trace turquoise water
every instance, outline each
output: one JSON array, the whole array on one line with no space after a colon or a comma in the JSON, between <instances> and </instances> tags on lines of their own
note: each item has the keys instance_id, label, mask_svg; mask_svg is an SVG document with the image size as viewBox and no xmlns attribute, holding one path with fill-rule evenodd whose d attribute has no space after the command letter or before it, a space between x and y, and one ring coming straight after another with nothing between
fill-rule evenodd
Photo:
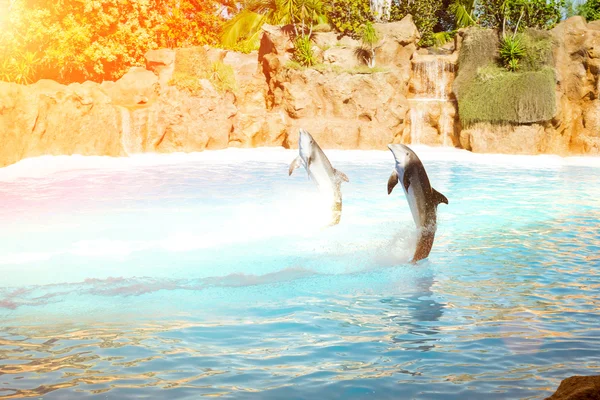
<instances>
[{"instance_id":1,"label":"turquoise water","mask_svg":"<svg viewBox=\"0 0 600 400\"><path fill-rule=\"evenodd\" d=\"M126 158L42 157L0 170L0 348L0 398L197 398L203 395L258 399L295 398L394 399L545 398L568 376L597 374L600 369L600 160L550 157L480 156L465 152L416 147L434 187L449 198L449 205L439 205L437 238L429 258L415 266L408 263L415 245L414 223L402 190L387 196L386 183L394 164L390 152L328 151L334 166L347 174L351 182L343 186L344 206L340 225L326 229L327 212L303 170L289 178L286 169L296 152L279 149L231 150L185 155L143 155Z\"/></svg>"}]
</instances>

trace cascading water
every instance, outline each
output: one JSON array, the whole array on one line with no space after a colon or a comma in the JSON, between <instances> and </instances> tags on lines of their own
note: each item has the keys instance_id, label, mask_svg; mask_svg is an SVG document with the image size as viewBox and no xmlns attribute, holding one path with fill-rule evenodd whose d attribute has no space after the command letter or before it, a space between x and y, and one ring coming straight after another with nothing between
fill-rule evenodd
<instances>
[{"instance_id":1,"label":"cascading water","mask_svg":"<svg viewBox=\"0 0 600 400\"><path fill-rule=\"evenodd\" d=\"M128 155L139 153L143 151L141 140L141 138L134 134L132 131L131 113L127 108L123 107L119 107L121 112L121 142L124 152Z\"/></svg>"},{"instance_id":2,"label":"cascading water","mask_svg":"<svg viewBox=\"0 0 600 400\"><path fill-rule=\"evenodd\" d=\"M376 17L380 20L385 21L389 20L390 16L390 12L392 0L370 0L370 6L371 10Z\"/></svg>"},{"instance_id":3,"label":"cascading water","mask_svg":"<svg viewBox=\"0 0 600 400\"><path fill-rule=\"evenodd\" d=\"M451 95L451 85L455 72L455 64L445 56L423 56L413 62L412 88L415 94L410 101L411 143L420 144L425 140L427 144L440 144L444 146L453 144L449 138L454 132L454 117L455 109ZM431 130L435 129L440 138L438 142L423 138L426 129Z\"/></svg>"}]
</instances>

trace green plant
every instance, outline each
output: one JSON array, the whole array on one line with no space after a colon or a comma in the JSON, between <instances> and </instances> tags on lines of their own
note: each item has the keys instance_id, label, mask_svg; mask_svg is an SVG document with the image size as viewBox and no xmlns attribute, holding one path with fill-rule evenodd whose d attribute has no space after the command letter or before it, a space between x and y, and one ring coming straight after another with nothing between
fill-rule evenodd
<instances>
[{"instance_id":1,"label":"green plant","mask_svg":"<svg viewBox=\"0 0 600 400\"><path fill-rule=\"evenodd\" d=\"M452 40L453 40L456 34L456 31L440 31L442 32L437 32L433 34L434 45L440 47L438 46L442 46Z\"/></svg>"},{"instance_id":2,"label":"green plant","mask_svg":"<svg viewBox=\"0 0 600 400\"><path fill-rule=\"evenodd\" d=\"M380 41L379 35L371 21L367 21L361 28L361 38L362 46L355 51L355 55L361 60L365 61L369 68L373 68L375 65L375 45Z\"/></svg>"},{"instance_id":3,"label":"green plant","mask_svg":"<svg viewBox=\"0 0 600 400\"><path fill-rule=\"evenodd\" d=\"M172 78L169 83L181 90L186 91L192 95L197 96L201 94L204 90L202 79L210 81L214 88L220 92L230 91L233 92L237 89L237 84L233 67L220 61L208 63L206 51L203 47L193 47L191 48L177 49L176 54L174 70Z\"/></svg>"},{"instance_id":4,"label":"green plant","mask_svg":"<svg viewBox=\"0 0 600 400\"><path fill-rule=\"evenodd\" d=\"M4 57L0 66L0 80L22 84L28 84L34 81L40 63L40 59L35 52L25 51L27 52L18 52L11 57L7 56Z\"/></svg>"},{"instance_id":5,"label":"green plant","mask_svg":"<svg viewBox=\"0 0 600 400\"><path fill-rule=\"evenodd\" d=\"M355 37L359 37L361 31L361 27L366 23L375 20L371 10L369 0L332 0L326 5L325 9L327 17L330 23L339 33Z\"/></svg>"},{"instance_id":6,"label":"green plant","mask_svg":"<svg viewBox=\"0 0 600 400\"><path fill-rule=\"evenodd\" d=\"M137 0L126 1L104 0L64 0L52 2L47 0L12 0L7 16L3 17L3 28L0 32L0 48L5 58L15 59L14 71L22 80L47 78L66 83L88 80L100 81L119 79L132 65L145 65L144 55L148 50L160 47L189 46L215 43L220 31L221 17L215 14L215 2L211 0L202 1L190 0L163 0L159 1ZM27 66L20 65L21 54L38 54L26 62Z\"/></svg>"},{"instance_id":7,"label":"green plant","mask_svg":"<svg viewBox=\"0 0 600 400\"><path fill-rule=\"evenodd\" d=\"M505 36L501 42L499 51L501 60L504 66L511 71L516 71L519 66L519 61L525 54L525 48L522 43L521 35L515 35L511 36Z\"/></svg>"},{"instance_id":8,"label":"green plant","mask_svg":"<svg viewBox=\"0 0 600 400\"><path fill-rule=\"evenodd\" d=\"M304 66L311 66L315 64L314 55L312 49L312 43L311 39L309 35L300 35L295 38L294 43L294 50L293 57L295 61Z\"/></svg>"},{"instance_id":9,"label":"green plant","mask_svg":"<svg viewBox=\"0 0 600 400\"><path fill-rule=\"evenodd\" d=\"M326 24L327 20L322 0L248 0L239 13L223 25L223 32L220 39L221 45L227 48L234 48L240 45L246 48L250 47L257 48L260 39L261 27L266 23L276 25L292 25L295 35L304 34L307 28L312 31L312 25Z\"/></svg>"},{"instance_id":10,"label":"green plant","mask_svg":"<svg viewBox=\"0 0 600 400\"><path fill-rule=\"evenodd\" d=\"M577 9L578 14L584 17L587 21L591 21L600 19L600 0L587 0L586 2L580 5Z\"/></svg>"},{"instance_id":11,"label":"green plant","mask_svg":"<svg viewBox=\"0 0 600 400\"><path fill-rule=\"evenodd\" d=\"M459 69L453 86L458 102L459 117L464 127L479 122L520 124L546 121L552 118L556 112L555 82L555 73L552 65L550 33L528 30L523 33L515 35L515 40L511 41L512 36L507 36L506 42L512 43L511 46L506 45L502 59L498 36L495 30L488 29L472 28L465 35L458 57ZM514 45L516 41L520 41L520 47ZM508 70L500 65L506 65Z\"/></svg>"},{"instance_id":12,"label":"green plant","mask_svg":"<svg viewBox=\"0 0 600 400\"><path fill-rule=\"evenodd\" d=\"M237 89L237 84L233 67L220 61L214 61L210 66L210 67L204 74L218 91L223 92L229 91L234 93Z\"/></svg>"},{"instance_id":13,"label":"green plant","mask_svg":"<svg viewBox=\"0 0 600 400\"><path fill-rule=\"evenodd\" d=\"M526 28L549 29L559 22L562 16L562 10L565 4L565 0L477 0L475 13L482 26L502 30L503 34L508 30L516 30L517 27Z\"/></svg>"},{"instance_id":14,"label":"green plant","mask_svg":"<svg viewBox=\"0 0 600 400\"><path fill-rule=\"evenodd\" d=\"M449 5L449 11L453 14L456 28L462 28L474 25L477 23L475 15L476 0L454 0L454 2Z\"/></svg>"}]
</instances>

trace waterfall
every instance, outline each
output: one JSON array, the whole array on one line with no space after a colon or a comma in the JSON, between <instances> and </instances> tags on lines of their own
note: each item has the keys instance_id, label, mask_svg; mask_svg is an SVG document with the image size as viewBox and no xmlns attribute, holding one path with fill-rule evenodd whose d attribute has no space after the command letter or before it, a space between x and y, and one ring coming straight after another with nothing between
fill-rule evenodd
<instances>
[{"instance_id":1,"label":"waterfall","mask_svg":"<svg viewBox=\"0 0 600 400\"><path fill-rule=\"evenodd\" d=\"M416 144L421 144L421 133L423 130L424 124L423 124L425 116L423 108L418 104L413 104L410 108L411 133L411 143Z\"/></svg>"},{"instance_id":2,"label":"waterfall","mask_svg":"<svg viewBox=\"0 0 600 400\"><path fill-rule=\"evenodd\" d=\"M442 100L444 101L449 99L448 91L448 87L455 72L455 65L438 58L433 59L435 60L416 63L413 68L413 79L416 79L421 85L419 92L416 97L420 97L429 99Z\"/></svg>"},{"instance_id":3,"label":"waterfall","mask_svg":"<svg viewBox=\"0 0 600 400\"><path fill-rule=\"evenodd\" d=\"M454 116L455 110L454 101L451 97L451 86L455 72L455 64L446 56L424 55L413 60L411 83L412 90L414 94L410 101L411 142L415 144L454 145L450 137L454 134Z\"/></svg>"},{"instance_id":4,"label":"waterfall","mask_svg":"<svg viewBox=\"0 0 600 400\"><path fill-rule=\"evenodd\" d=\"M445 112L441 112L440 117L438 124L440 135L442 135L443 140L442 145L446 148L449 144L449 134L453 133L453 119Z\"/></svg>"},{"instance_id":5,"label":"waterfall","mask_svg":"<svg viewBox=\"0 0 600 400\"><path fill-rule=\"evenodd\" d=\"M378 20L388 21L390 17L390 12L392 0L370 0L370 8L373 13Z\"/></svg>"},{"instance_id":6,"label":"waterfall","mask_svg":"<svg viewBox=\"0 0 600 400\"><path fill-rule=\"evenodd\" d=\"M143 152L142 144L140 135L135 135L132 131L131 113L127 108L123 107L119 107L121 114L121 141L122 147L124 151L127 155L130 155Z\"/></svg>"}]
</instances>

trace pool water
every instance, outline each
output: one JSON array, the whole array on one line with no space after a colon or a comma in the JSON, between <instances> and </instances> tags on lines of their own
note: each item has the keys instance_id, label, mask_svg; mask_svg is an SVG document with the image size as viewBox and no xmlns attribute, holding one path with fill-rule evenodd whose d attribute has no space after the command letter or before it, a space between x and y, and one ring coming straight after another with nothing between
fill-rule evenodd
<instances>
[{"instance_id":1,"label":"pool water","mask_svg":"<svg viewBox=\"0 0 600 400\"><path fill-rule=\"evenodd\" d=\"M390 151L327 151L333 164L351 179L343 185L343 210L340 225L326 228L329 212L302 168L289 177L286 170L298 152L280 149L227 150L192 154L140 155L127 158L85 157L44 157L23 161L0 171L0 398L197 398L205 396L269 399L302 398L541 399L553 393L562 379L572 375L591 375L600 372L600 159L478 155L463 151L415 146L434 187L450 199L438 207L438 232L430 257L416 265L409 264L416 241L415 225L402 190L387 195L387 181L394 164Z\"/></svg>"}]
</instances>

